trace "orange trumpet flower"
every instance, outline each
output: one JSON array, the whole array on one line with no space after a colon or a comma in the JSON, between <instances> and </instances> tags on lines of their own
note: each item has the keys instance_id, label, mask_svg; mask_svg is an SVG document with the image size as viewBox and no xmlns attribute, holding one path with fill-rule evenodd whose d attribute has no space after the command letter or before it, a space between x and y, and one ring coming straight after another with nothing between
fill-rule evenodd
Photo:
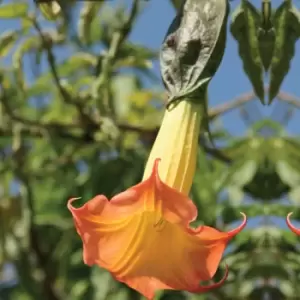
<instances>
[{"instance_id":1,"label":"orange trumpet flower","mask_svg":"<svg viewBox=\"0 0 300 300\"><path fill-rule=\"evenodd\" d=\"M190 227L190 223L197 218L197 208L188 197L195 169L197 141L202 114L198 105L183 100L174 110L166 113L158 136L149 158L143 181L121 193L109 200L103 195L98 195L78 209L72 205L75 198L69 200L68 207L72 214L77 231L83 242L83 255L84 263L90 266L95 264L108 270L116 280L123 282L143 295L148 299L153 299L156 291L161 289L184 290L193 293L204 292L220 286L226 279L228 270L220 282L207 286L200 286L199 282L210 280L216 272L226 246L231 239L246 226L246 217L243 213L244 220L239 227L229 232L221 232L211 227L203 226L196 228ZM155 157L162 157L161 161Z\"/></svg>"}]
</instances>

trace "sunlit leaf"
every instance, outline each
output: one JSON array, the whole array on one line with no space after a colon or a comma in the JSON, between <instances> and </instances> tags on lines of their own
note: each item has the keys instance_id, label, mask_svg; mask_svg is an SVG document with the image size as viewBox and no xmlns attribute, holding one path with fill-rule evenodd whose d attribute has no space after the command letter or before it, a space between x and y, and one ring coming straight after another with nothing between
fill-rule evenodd
<instances>
[{"instance_id":1,"label":"sunlit leaf","mask_svg":"<svg viewBox=\"0 0 300 300\"><path fill-rule=\"evenodd\" d=\"M95 2L89 2L83 3L83 5L80 14L80 18L78 24L78 35L80 39L83 43L88 44L90 41L92 26L93 23L95 18L97 19L97 15L99 11L104 3L104 1L97 1L99 2L93 1ZM101 30L100 27L99 30Z\"/></svg>"},{"instance_id":2,"label":"sunlit leaf","mask_svg":"<svg viewBox=\"0 0 300 300\"><path fill-rule=\"evenodd\" d=\"M28 3L24 2L15 3L3 4L0 7L0 18L6 19L9 18L16 18L23 17L27 16L29 6Z\"/></svg>"},{"instance_id":3,"label":"sunlit leaf","mask_svg":"<svg viewBox=\"0 0 300 300\"><path fill-rule=\"evenodd\" d=\"M17 40L19 35L18 34L16 31L10 31L3 33L0 37L0 57L6 56L10 51L15 44L16 40Z\"/></svg>"},{"instance_id":4,"label":"sunlit leaf","mask_svg":"<svg viewBox=\"0 0 300 300\"><path fill-rule=\"evenodd\" d=\"M55 1L51 1L50 3L39 3L38 6L42 13L44 17L48 20L52 21L56 20L59 15L60 17L61 12L61 8L59 4Z\"/></svg>"}]
</instances>

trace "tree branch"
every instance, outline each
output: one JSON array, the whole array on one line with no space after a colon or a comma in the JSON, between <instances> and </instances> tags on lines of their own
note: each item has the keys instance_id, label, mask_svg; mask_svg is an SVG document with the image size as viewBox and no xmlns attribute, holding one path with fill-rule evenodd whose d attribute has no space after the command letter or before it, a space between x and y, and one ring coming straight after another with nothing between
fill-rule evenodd
<instances>
[{"instance_id":1,"label":"tree branch","mask_svg":"<svg viewBox=\"0 0 300 300\"><path fill-rule=\"evenodd\" d=\"M127 19L117 32L115 32L112 37L108 51L103 57L101 54L100 59L102 63L100 70L101 71L100 75L97 79L93 88L93 92L92 93L94 98L97 99L100 92L103 86L107 81L111 72L113 64L115 60L118 55L122 45L124 41L127 37L130 32L131 32L132 26L136 17L138 12L138 8L139 0L133 0L132 8Z\"/></svg>"},{"instance_id":2,"label":"tree branch","mask_svg":"<svg viewBox=\"0 0 300 300\"><path fill-rule=\"evenodd\" d=\"M35 255L37 260L37 264L40 269L43 273L42 282L42 289L43 297L48 300L60 300L64 299L61 294L56 288L55 285L56 277L54 273L55 272L53 268L49 266L48 261L49 263L50 254L43 251L41 244L41 240L36 226L34 220L36 212L35 205L34 197L28 177L24 172L22 167L23 167L24 156L27 154L22 151L24 155L20 156L18 152L20 149L24 149L21 138L21 132L19 132L16 137L18 141L16 147L13 147L13 151L12 156L14 160L14 170L17 177L22 183L22 196L24 197L25 203L23 211L24 213L24 220L28 222L27 224L29 241L30 248Z\"/></svg>"},{"instance_id":3,"label":"tree branch","mask_svg":"<svg viewBox=\"0 0 300 300\"><path fill-rule=\"evenodd\" d=\"M295 107L296 108L300 109L300 98L298 98L295 96L282 91L280 91L277 96L277 99L282 102L289 104Z\"/></svg>"},{"instance_id":4,"label":"tree branch","mask_svg":"<svg viewBox=\"0 0 300 300\"><path fill-rule=\"evenodd\" d=\"M14 113L7 106L9 114L13 120L17 121L23 124L22 134L27 136L39 138L43 137L48 131L52 131L58 138L67 139L74 142L90 144L95 142L93 135L99 129L96 125L87 129L83 128L82 127L83 133L77 135L70 133L70 129L79 128L79 125L69 126L70 125L64 126L60 124L44 124L19 117L13 114ZM254 95L252 91L247 93L243 94L232 100L217 106L209 110L209 115L210 121L225 113L229 112L242 105L254 99ZM122 131L129 132L134 132L140 134L144 139L150 143L154 141L159 129L159 127L148 129L128 124L120 123L115 125ZM205 151L209 154L224 162L229 163L230 159L223 154L219 150L211 148L206 145L202 145ZM0 136L12 136L12 130L8 129L0 128Z\"/></svg>"},{"instance_id":5,"label":"tree branch","mask_svg":"<svg viewBox=\"0 0 300 300\"><path fill-rule=\"evenodd\" d=\"M230 101L228 101L223 104L222 104L210 109L208 115L209 113L209 119L212 120L239 107L255 99L256 97L253 91L252 91L241 95Z\"/></svg>"},{"instance_id":6,"label":"tree branch","mask_svg":"<svg viewBox=\"0 0 300 300\"><path fill-rule=\"evenodd\" d=\"M63 86L60 79L56 66L55 57L52 50L52 40L49 40L45 34L43 33L42 29L39 24L35 17L34 17L29 20L31 20L41 39L43 47L46 50L48 63L55 83L59 91L64 102L71 105L75 106L84 125L91 125L91 124L95 125L97 123L91 118L90 114L86 113L84 106L78 99L74 99L70 94Z\"/></svg>"}]
</instances>

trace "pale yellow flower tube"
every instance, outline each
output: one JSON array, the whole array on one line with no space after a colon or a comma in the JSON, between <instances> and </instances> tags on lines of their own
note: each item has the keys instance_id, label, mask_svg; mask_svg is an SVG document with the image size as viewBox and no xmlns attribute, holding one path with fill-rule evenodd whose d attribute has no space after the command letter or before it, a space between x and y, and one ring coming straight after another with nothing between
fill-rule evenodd
<instances>
[{"instance_id":1,"label":"pale yellow flower tube","mask_svg":"<svg viewBox=\"0 0 300 300\"><path fill-rule=\"evenodd\" d=\"M183 100L170 110L166 110L161 126L148 159L145 170L143 180L147 179L152 172L154 161L158 158L162 159L159 165L159 173L162 180L171 187L176 189L184 194L188 195L191 188L196 167L197 152L198 146L198 139L203 116L204 104L200 101L197 103L187 100L188 101Z\"/></svg>"}]
</instances>

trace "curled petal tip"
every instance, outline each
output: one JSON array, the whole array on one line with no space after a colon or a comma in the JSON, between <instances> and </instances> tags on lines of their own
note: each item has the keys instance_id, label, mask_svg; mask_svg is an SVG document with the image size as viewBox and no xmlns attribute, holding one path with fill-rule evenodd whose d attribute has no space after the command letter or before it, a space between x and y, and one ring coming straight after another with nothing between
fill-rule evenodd
<instances>
[{"instance_id":1,"label":"curled petal tip","mask_svg":"<svg viewBox=\"0 0 300 300\"><path fill-rule=\"evenodd\" d=\"M213 289L216 288L217 288L224 284L225 281L227 280L229 272L229 268L227 264L225 266L225 272L223 276L220 281L217 282L212 285L211 285Z\"/></svg>"},{"instance_id":2,"label":"curled petal tip","mask_svg":"<svg viewBox=\"0 0 300 300\"><path fill-rule=\"evenodd\" d=\"M229 271L228 265L225 265L225 273L221 280L217 282L207 286L201 286L194 291L192 291L193 293L200 292L206 292L211 290L214 289L218 288L223 285L225 281L226 281L228 277Z\"/></svg>"},{"instance_id":3,"label":"curled petal tip","mask_svg":"<svg viewBox=\"0 0 300 300\"><path fill-rule=\"evenodd\" d=\"M75 209L72 204L74 201L81 199L81 197L75 197L71 198L68 200L67 207L70 209Z\"/></svg>"},{"instance_id":4,"label":"curled petal tip","mask_svg":"<svg viewBox=\"0 0 300 300\"><path fill-rule=\"evenodd\" d=\"M228 234L230 237L234 237L236 235L243 229L244 229L247 223L247 217L245 213L241 212L239 213L243 216L243 220L241 224L236 228L228 232Z\"/></svg>"},{"instance_id":5,"label":"curled petal tip","mask_svg":"<svg viewBox=\"0 0 300 300\"><path fill-rule=\"evenodd\" d=\"M291 231L298 235L300 235L300 229L296 228L292 223L291 224L290 217L293 213L294 212L291 212L287 215L286 220L287 226L289 227Z\"/></svg>"}]
</instances>

